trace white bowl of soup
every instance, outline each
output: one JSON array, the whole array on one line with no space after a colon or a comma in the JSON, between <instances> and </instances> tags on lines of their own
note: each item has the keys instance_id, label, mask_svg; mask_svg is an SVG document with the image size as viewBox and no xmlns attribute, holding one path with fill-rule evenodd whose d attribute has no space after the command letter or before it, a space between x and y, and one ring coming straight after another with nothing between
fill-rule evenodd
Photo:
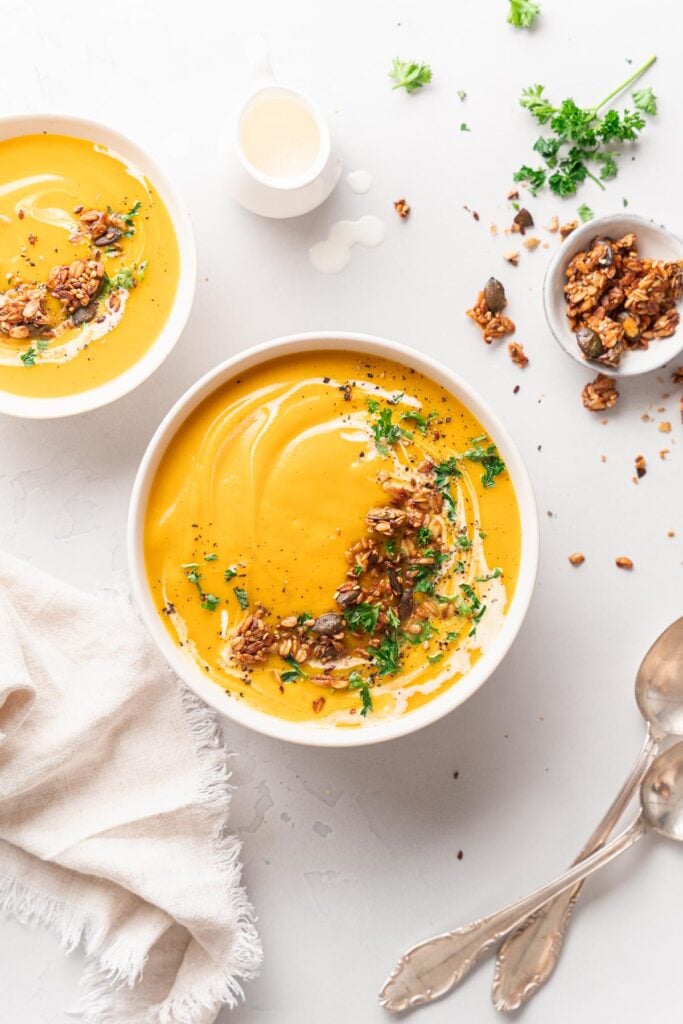
<instances>
[{"instance_id":1,"label":"white bowl of soup","mask_svg":"<svg viewBox=\"0 0 683 1024\"><path fill-rule=\"evenodd\" d=\"M0 118L0 412L22 417L49 418L84 412L108 403L131 391L153 373L174 347L186 323L194 295L196 272L196 250L191 224L181 198L160 169L142 149L112 129L98 123L66 115L28 114Z\"/></svg>"},{"instance_id":2,"label":"white bowl of soup","mask_svg":"<svg viewBox=\"0 0 683 1024\"><path fill-rule=\"evenodd\" d=\"M171 409L148 446L133 488L128 529L128 557L135 602L159 649L186 684L208 704L239 723L276 738L319 746L353 746L388 740L419 729L459 706L484 683L504 656L522 624L534 586L538 553L538 523L530 479L512 439L486 403L457 375L416 350L367 335L323 332L281 338L231 358L201 379Z\"/></svg>"}]
</instances>

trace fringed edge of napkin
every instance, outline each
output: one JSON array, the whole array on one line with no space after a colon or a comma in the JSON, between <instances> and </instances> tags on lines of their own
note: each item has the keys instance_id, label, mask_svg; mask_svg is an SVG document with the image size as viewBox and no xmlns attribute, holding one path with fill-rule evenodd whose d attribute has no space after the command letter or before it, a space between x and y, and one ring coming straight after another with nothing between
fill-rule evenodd
<instances>
[{"instance_id":1,"label":"fringed edge of napkin","mask_svg":"<svg viewBox=\"0 0 683 1024\"><path fill-rule=\"evenodd\" d=\"M201 772L199 803L219 819L211 840L212 856L235 911L235 940L229 968L218 971L211 983L155 1008L159 1024L191 1024L201 1010L210 1010L222 1004L232 1008L245 996L240 982L253 979L261 965L262 951L255 924L255 913L241 884L240 841L227 831L232 789L230 782L229 755L223 744L216 716L204 703L184 688L180 703L189 726ZM69 954L83 943L87 965L82 981L85 990L77 1010L88 1024L114 1024L112 989L121 984L133 985L142 976L147 950L135 951L116 941L104 942L106 931L94 918L36 889L31 889L9 878L0 878L0 911L26 925L43 927L55 933L61 945Z\"/></svg>"}]
</instances>

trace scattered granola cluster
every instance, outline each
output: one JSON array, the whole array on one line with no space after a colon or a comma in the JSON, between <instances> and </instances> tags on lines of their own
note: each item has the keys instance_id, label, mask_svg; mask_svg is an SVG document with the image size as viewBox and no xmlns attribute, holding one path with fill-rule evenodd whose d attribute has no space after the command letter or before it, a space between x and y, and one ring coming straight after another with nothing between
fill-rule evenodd
<instances>
[{"instance_id":1,"label":"scattered granola cluster","mask_svg":"<svg viewBox=\"0 0 683 1024\"><path fill-rule=\"evenodd\" d=\"M50 322L44 307L46 292L46 286L24 282L20 282L4 292L0 292L0 332L15 340L21 340L38 333L43 333Z\"/></svg>"},{"instance_id":2,"label":"scattered granola cluster","mask_svg":"<svg viewBox=\"0 0 683 1024\"><path fill-rule=\"evenodd\" d=\"M79 214L79 226L72 234L69 240L75 244L85 241L91 241L96 247L120 250L119 242L129 232L130 226L127 220L131 215L123 215L110 210L101 211L93 209L85 210L81 207L73 211Z\"/></svg>"},{"instance_id":3,"label":"scattered granola cluster","mask_svg":"<svg viewBox=\"0 0 683 1024\"><path fill-rule=\"evenodd\" d=\"M586 358L614 367L618 365L627 349L647 348L650 340L669 336L674 333L680 318L675 305L682 292L683 268L682 262L646 259L638 256L635 233L630 233L617 240L597 237L592 242L588 250L582 250L571 259L566 270L567 282L564 289L568 307L567 314L571 328L576 333L578 345Z\"/></svg>"},{"instance_id":4,"label":"scattered granola cluster","mask_svg":"<svg viewBox=\"0 0 683 1024\"><path fill-rule=\"evenodd\" d=\"M594 380L586 384L582 392L582 399L584 407L588 410L594 412L604 411L612 407L616 404L619 394L615 386L613 379L603 374L599 373Z\"/></svg>"},{"instance_id":5,"label":"scattered granola cluster","mask_svg":"<svg viewBox=\"0 0 683 1024\"><path fill-rule=\"evenodd\" d=\"M489 344L494 340L513 333L515 329L515 323L502 312L508 303L503 285L496 279L492 277L486 282L484 290L480 292L473 307L465 312L481 328L484 341Z\"/></svg>"}]
</instances>

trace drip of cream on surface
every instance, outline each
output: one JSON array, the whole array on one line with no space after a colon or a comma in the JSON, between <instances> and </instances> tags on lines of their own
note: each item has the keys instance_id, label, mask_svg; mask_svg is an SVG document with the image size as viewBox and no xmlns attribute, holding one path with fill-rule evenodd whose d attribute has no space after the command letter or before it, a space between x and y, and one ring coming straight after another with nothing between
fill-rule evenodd
<instances>
[{"instance_id":1,"label":"drip of cream on surface","mask_svg":"<svg viewBox=\"0 0 683 1024\"><path fill-rule=\"evenodd\" d=\"M371 188L373 183L373 179L370 173L364 170L360 169L348 173L345 179L346 183L350 190L356 194L366 194Z\"/></svg>"},{"instance_id":2,"label":"drip of cream on surface","mask_svg":"<svg viewBox=\"0 0 683 1024\"><path fill-rule=\"evenodd\" d=\"M313 245L309 251L310 260L313 266L322 273L338 273L350 263L352 247L357 244L370 248L380 245L386 236L386 224L376 215L365 215L356 221L340 220L332 225L327 238Z\"/></svg>"}]
</instances>

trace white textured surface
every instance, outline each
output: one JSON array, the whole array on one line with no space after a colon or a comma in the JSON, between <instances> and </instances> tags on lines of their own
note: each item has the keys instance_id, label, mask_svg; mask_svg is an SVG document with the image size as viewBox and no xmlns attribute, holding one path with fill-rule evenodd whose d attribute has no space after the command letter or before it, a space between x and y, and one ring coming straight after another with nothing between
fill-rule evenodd
<instances>
[{"instance_id":1,"label":"white textured surface","mask_svg":"<svg viewBox=\"0 0 683 1024\"><path fill-rule=\"evenodd\" d=\"M595 101L651 51L661 58L649 78L660 98L660 116L604 195L587 185L580 197L601 214L621 209L621 202L680 231L680 15L666 0L609 2L545 0L540 30L522 35L505 25L505 3L348 0L342 8L307 0L182 4L174 0L102 4L4 0L4 106L67 109L109 121L147 146L173 173L188 202L200 245L200 284L188 330L172 357L150 382L116 406L58 424L0 421L0 543L86 589L123 580L126 498L139 457L161 415L188 384L230 352L276 335L319 327L375 332L421 347L458 368L502 414L528 461L542 514L542 562L537 595L520 638L500 671L466 706L425 733L372 750L314 752L281 745L228 726L225 732L236 751L234 823L243 836L247 884L260 912L266 959L262 975L232 1019L240 1024L383 1022L375 993L398 953L423 936L491 910L543 881L568 861L620 783L641 741L642 727L631 696L635 667L652 638L681 611L682 454L678 413L664 376L623 383L620 406L605 425L582 409L578 394L588 374L561 352L544 327L539 292L548 250L525 253L517 271L501 262L508 239L490 237L487 225L512 219L504 201L511 171L528 156L536 133L515 99L524 85L541 80L555 97ZM532 1024L673 1018L680 968L681 850L653 839L589 885L555 977L523 1017ZM235 208L225 195L214 153L216 128L244 79L242 38L251 30L267 34L281 80L308 90L328 113L348 169L367 167L375 181L367 196L354 195L342 181L325 207L295 223L264 222ZM29 1024L66 1024L79 970L78 954L67 962L49 937L0 923L1 1019ZM486 347L462 313L491 272L502 277L531 365L521 373L503 351ZM388 238L378 250L357 250L341 276L321 276L309 264L308 249L338 217L354 218L373 212L388 220ZM455 996L420 1013L425 1024L497 1019L488 1002L491 966L483 965ZM392 93L385 75L394 54L431 61L434 85L413 97ZM530 204L539 224L556 211L569 220L577 204L544 199ZM667 438L639 418L652 402L674 426ZM391 203L404 195L414 208L406 224L396 219ZM648 475L634 487L633 458L644 453ZM628 575L612 565L620 553L634 558L636 570ZM587 562L574 571L565 556L583 549ZM668 465L656 456L664 445L672 450ZM462 204L481 213L477 224Z\"/></svg>"}]
</instances>

